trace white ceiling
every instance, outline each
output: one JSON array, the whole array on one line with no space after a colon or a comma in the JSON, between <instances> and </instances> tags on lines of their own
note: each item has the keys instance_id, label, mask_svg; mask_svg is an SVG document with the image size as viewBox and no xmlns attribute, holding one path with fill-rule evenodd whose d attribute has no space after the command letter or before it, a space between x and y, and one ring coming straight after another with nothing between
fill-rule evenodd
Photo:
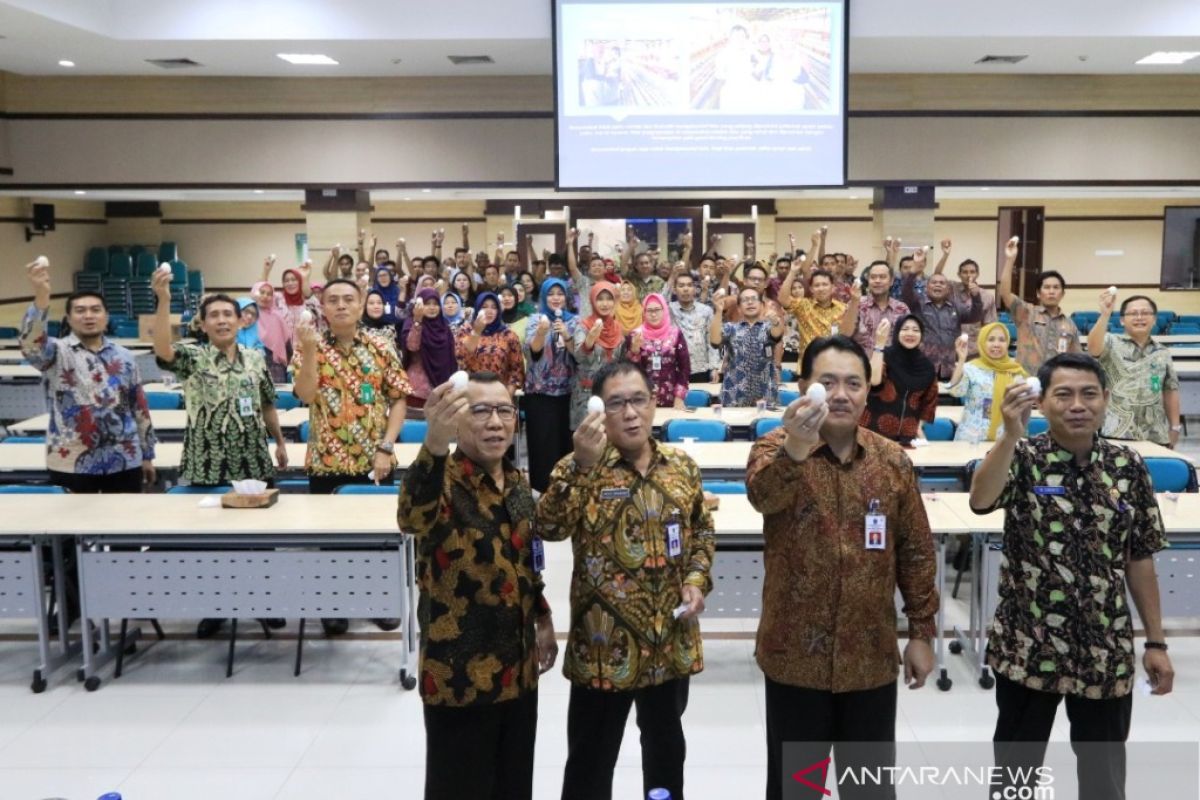
<instances>
[{"instance_id":1,"label":"white ceiling","mask_svg":"<svg viewBox=\"0 0 1200 800\"><path fill-rule=\"evenodd\" d=\"M943 200L1159 199L1173 201L1200 200L1200 186L1184 187L1078 187L1007 186L1003 187L937 187L937 199ZM198 202L282 202L300 204L304 202L304 192L297 190L265 190L260 193L249 190L134 190L104 189L88 190L83 196L71 191L0 190L0 196L35 197L52 200ZM530 200L549 199L570 204L573 200L628 199L631 193L556 193L548 189L439 189L426 192L418 190L383 189L370 191L371 202L411 201L417 203L496 199ZM776 199L835 200L871 200L873 190L867 186L847 189L782 192L705 191L704 196L712 199L761 197ZM696 192L652 192L654 199L688 199L696 197Z\"/></svg>"},{"instance_id":2,"label":"white ceiling","mask_svg":"<svg viewBox=\"0 0 1200 800\"><path fill-rule=\"evenodd\" d=\"M58 74L308 76L550 75L550 0L177 0L0 0L0 69L30 75ZM997 4L943 0L851 0L851 72L1200 74L1200 58L1182 66L1138 67L1132 62L1157 50L1200 50L1200 3L1195 0L1156 0L1140 3L1112 0L1015 0ZM341 62L336 67L295 67L275 58L278 52L321 52ZM145 63L146 59L186 57L205 66L189 71L165 71ZM973 62L985 55L1029 55L1016 66L978 66ZM492 55L493 65L454 67L447 55ZM69 70L56 65L60 59L73 60L77 67Z\"/></svg>"}]
</instances>

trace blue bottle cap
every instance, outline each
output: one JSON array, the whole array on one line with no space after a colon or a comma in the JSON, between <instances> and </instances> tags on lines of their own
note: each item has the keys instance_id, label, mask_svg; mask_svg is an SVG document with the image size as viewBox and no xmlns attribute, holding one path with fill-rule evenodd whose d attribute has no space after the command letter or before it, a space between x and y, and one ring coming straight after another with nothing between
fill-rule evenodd
<instances>
[{"instance_id":1,"label":"blue bottle cap","mask_svg":"<svg viewBox=\"0 0 1200 800\"><path fill-rule=\"evenodd\" d=\"M101 795L97 800L122 800L122 795L118 792L112 792Z\"/></svg>"},{"instance_id":2,"label":"blue bottle cap","mask_svg":"<svg viewBox=\"0 0 1200 800\"><path fill-rule=\"evenodd\" d=\"M669 790L664 788L655 788L650 791L648 795L648 800L671 800L671 794Z\"/></svg>"}]
</instances>

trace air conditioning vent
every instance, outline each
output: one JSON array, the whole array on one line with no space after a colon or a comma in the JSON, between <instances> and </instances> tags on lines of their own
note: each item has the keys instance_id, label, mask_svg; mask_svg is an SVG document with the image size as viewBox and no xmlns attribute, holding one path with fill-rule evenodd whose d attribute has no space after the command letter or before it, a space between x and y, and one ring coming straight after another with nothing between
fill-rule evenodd
<instances>
[{"instance_id":1,"label":"air conditioning vent","mask_svg":"<svg viewBox=\"0 0 1200 800\"><path fill-rule=\"evenodd\" d=\"M148 63L163 69L185 69L203 66L204 65L187 58L177 58L173 59L146 59Z\"/></svg>"},{"instance_id":2,"label":"air conditioning vent","mask_svg":"<svg viewBox=\"0 0 1200 800\"><path fill-rule=\"evenodd\" d=\"M1016 64L1029 57L1026 55L987 55L975 62L977 64Z\"/></svg>"},{"instance_id":3,"label":"air conditioning vent","mask_svg":"<svg viewBox=\"0 0 1200 800\"><path fill-rule=\"evenodd\" d=\"M491 64L495 62L490 56L484 55L457 56L453 55L447 58L455 65Z\"/></svg>"}]
</instances>

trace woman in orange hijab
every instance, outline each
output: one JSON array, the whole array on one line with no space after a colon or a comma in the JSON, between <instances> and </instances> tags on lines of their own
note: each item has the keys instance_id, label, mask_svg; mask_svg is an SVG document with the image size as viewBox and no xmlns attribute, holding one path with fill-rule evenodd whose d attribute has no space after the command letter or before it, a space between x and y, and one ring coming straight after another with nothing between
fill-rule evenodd
<instances>
[{"instance_id":1,"label":"woman in orange hijab","mask_svg":"<svg viewBox=\"0 0 1200 800\"><path fill-rule=\"evenodd\" d=\"M605 364L621 358L624 352L624 333L615 315L618 290L611 282L598 281L590 288L589 297L592 309L592 315L582 320L577 318L571 321L571 331L575 341L576 379L572 392L570 429L575 430L586 415L586 406L592 393L593 377Z\"/></svg>"}]
</instances>

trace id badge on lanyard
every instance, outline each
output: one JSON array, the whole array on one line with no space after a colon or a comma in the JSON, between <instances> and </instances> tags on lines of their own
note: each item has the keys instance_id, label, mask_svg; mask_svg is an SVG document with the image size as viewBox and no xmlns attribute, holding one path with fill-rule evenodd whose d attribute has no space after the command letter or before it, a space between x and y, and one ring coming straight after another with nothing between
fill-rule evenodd
<instances>
[{"instance_id":1,"label":"id badge on lanyard","mask_svg":"<svg viewBox=\"0 0 1200 800\"><path fill-rule=\"evenodd\" d=\"M886 550L887 544L887 520L886 515L879 513L879 502L876 498L870 503L868 512L865 516L864 535L864 547L868 550Z\"/></svg>"},{"instance_id":2,"label":"id badge on lanyard","mask_svg":"<svg viewBox=\"0 0 1200 800\"><path fill-rule=\"evenodd\" d=\"M531 555L532 565L535 573L540 574L545 570L545 558L544 545L543 541L540 537L535 535L531 541Z\"/></svg>"},{"instance_id":3,"label":"id badge on lanyard","mask_svg":"<svg viewBox=\"0 0 1200 800\"><path fill-rule=\"evenodd\" d=\"M250 417L254 415L253 398L246 396L240 396L238 399L239 415L243 417Z\"/></svg>"},{"instance_id":4,"label":"id badge on lanyard","mask_svg":"<svg viewBox=\"0 0 1200 800\"><path fill-rule=\"evenodd\" d=\"M674 518L666 524L666 545L668 557L676 558L682 555L681 524L677 518Z\"/></svg>"},{"instance_id":5,"label":"id badge on lanyard","mask_svg":"<svg viewBox=\"0 0 1200 800\"><path fill-rule=\"evenodd\" d=\"M662 359L660 354L656 351L651 356L650 362L651 364L651 371L656 372L660 371L662 367Z\"/></svg>"}]
</instances>

